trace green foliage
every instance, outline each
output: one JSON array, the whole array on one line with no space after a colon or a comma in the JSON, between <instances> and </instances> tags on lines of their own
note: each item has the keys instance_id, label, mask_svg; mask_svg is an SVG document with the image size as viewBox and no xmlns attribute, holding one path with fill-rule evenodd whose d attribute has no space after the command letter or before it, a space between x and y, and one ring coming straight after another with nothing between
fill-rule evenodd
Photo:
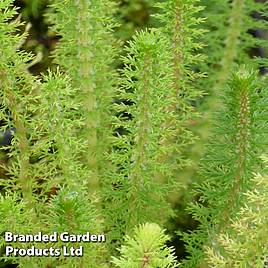
<instances>
[{"instance_id":1,"label":"green foliage","mask_svg":"<svg viewBox=\"0 0 268 268\"><path fill-rule=\"evenodd\" d=\"M267 4L248 0L219 1L179 0L155 1L51 0L46 15L49 26L48 35L55 35L55 51L50 51L54 44L44 44L52 55L54 65L42 75L35 76L29 71L41 60L40 53L36 57L22 49L23 43L29 49L32 36L28 37L29 23L24 26L12 0L2 0L0 4L0 38L1 42L0 63L0 131L15 129L11 145L1 147L0 198L0 233L11 231L16 234L35 234L41 231L45 234L57 232L105 234L107 243L67 242L55 241L37 243L6 242L1 238L1 254L8 245L18 248L36 247L40 249L83 246L83 257L48 256L36 257L18 257L1 255L1 260L29 268L40 267L141 267L179 267L173 248L165 246L170 238L164 234L163 228L177 214L174 200L188 192L186 186L199 179L193 193L194 202L188 209L194 220L199 223L198 229L181 235L190 256L181 262L181 267L263 267L268 254L266 233L267 225L267 175L258 175L251 181L253 174L263 173L263 163L259 157L267 149L267 77L261 77L257 70L268 61L264 59L252 59L252 48L266 46L267 41L256 38L249 32L253 29L264 29L266 22L255 16L266 13ZM190 169L193 174L192 160L198 157L194 145L199 146L191 124L196 124L195 131L205 137L209 131L207 117L216 107L220 108L213 119L212 135L208 142L207 149L200 166L200 174L195 178L187 174ZM21 11L27 19L39 20L47 1L25 0ZM212 93L213 101L202 106L203 92ZM187 207L185 203L178 201L178 207ZM32 42L43 42L47 37L43 37ZM207 108L202 118L197 113ZM146 25L155 25L141 30ZM198 125L203 120L204 127ZM124 50L120 45L125 42Z\"/></svg>"},{"instance_id":2,"label":"green foliage","mask_svg":"<svg viewBox=\"0 0 268 268\"><path fill-rule=\"evenodd\" d=\"M108 213L108 221L111 225L113 234L111 234L112 239L118 238L118 230L129 233L135 225L149 221L154 222L163 223L171 213L170 207L166 199L170 191L174 184L171 179L165 184L158 182L155 178L159 172L165 172L166 176L169 177L171 167L161 161L161 154L171 148L161 144L169 129L166 127L159 131L159 125L163 125L174 116L172 112L167 113L166 108L170 106L169 90L171 83L169 72L170 68L164 52L161 38L154 31L150 32L145 32L141 32L131 40L126 48L128 56L123 58L125 66L121 81L121 88L118 89L118 98L120 102L115 103L114 108L118 115L115 119L114 128L118 133L113 142L114 148L109 157L113 167L107 177L105 196L107 202L104 213ZM124 101L125 100L131 105L126 105ZM123 132L119 134L118 129ZM158 217L161 212L162 217ZM119 224L116 228L114 224Z\"/></svg>"},{"instance_id":3,"label":"green foliage","mask_svg":"<svg viewBox=\"0 0 268 268\"><path fill-rule=\"evenodd\" d=\"M199 80L196 84L205 92L210 96L201 100L202 105L198 108L202 113L202 118L198 121L198 125L194 129L202 138L197 142L193 148L193 152L190 157L199 161L203 154L204 146L208 141L208 137L213 128L210 123L210 119L212 115L221 105L218 95L225 89L227 81L234 70L235 64L247 64L255 62L263 73L266 65L266 56L267 40L265 30L267 27L267 22L264 17L267 11L267 1L243 0L244 1L236 0L230 1L226 0L220 1L211 0L205 1L201 0L200 3L206 7L200 14L206 18L203 26L208 31L201 39L205 46L202 51L207 57L205 62L200 62L198 68L207 75L207 78ZM196 173L197 169L192 170L186 175L191 176L190 181L199 176Z\"/></svg>"},{"instance_id":4,"label":"green foliage","mask_svg":"<svg viewBox=\"0 0 268 268\"><path fill-rule=\"evenodd\" d=\"M48 213L44 218L47 233L52 233L56 231L59 234L65 232L72 234L84 234L89 231L93 234L101 234L101 227L96 219L98 218L96 207L96 198L90 197L88 196L86 186L82 187L78 187L78 186L71 188L67 185L59 190L57 195L50 201ZM83 248L83 257L72 258L68 258L61 256L57 262L54 257L49 258L57 267L90 267L94 268L101 267L107 267L105 263L105 259L100 257L100 255L104 257L105 249L102 243L98 244L83 242L71 243L73 242L63 243L61 240L51 245L55 248L60 248L63 246L79 248L81 245ZM46 259L46 264L48 261L48 257Z\"/></svg>"},{"instance_id":5,"label":"green foliage","mask_svg":"<svg viewBox=\"0 0 268 268\"><path fill-rule=\"evenodd\" d=\"M175 168L172 176L177 177L179 172L190 165L188 158L185 158L185 153L196 138L190 129L190 122L196 119L198 116L196 108L193 104L202 94L195 85L196 80L202 79L205 75L193 69L204 60L204 56L198 52L204 47L200 42L200 37L204 34L204 30L199 27L204 20L203 18L197 17L203 7L197 5L199 1L193 0L182 1L178 0L170 0L154 4L160 11L155 16L162 26L159 30L163 39L165 40L163 50L166 50L169 55L169 61L170 67L169 72L172 77L172 85L169 92L170 103L166 111L174 113L173 119L166 120L166 127L171 130L166 135L165 146L173 146L173 152L171 149L164 153L162 157L162 162L167 161ZM163 174L162 180L167 175ZM177 178L181 181L184 178Z\"/></svg>"},{"instance_id":6,"label":"green foliage","mask_svg":"<svg viewBox=\"0 0 268 268\"><path fill-rule=\"evenodd\" d=\"M14 151L9 155L14 157L13 166L7 167L7 171L14 181L1 181L1 184L11 189L15 180L17 183L17 190L21 192L26 201L29 205L29 207L33 207L33 186L33 182L30 176L31 170L29 161L30 155L30 146L31 138L27 138L28 131L32 129L34 124L31 118L36 109L35 105L37 100L34 91L38 83L34 77L27 72L27 62L33 59L32 55L19 50L21 42L25 39L25 35L21 36L17 34L17 29L21 24L18 19L8 23L16 14L16 9L12 5L13 1L2 1L0 5L1 12L0 19L0 38L4 49L0 52L1 100L1 117L5 124L1 129L4 130L9 127L15 127L17 131L14 147Z\"/></svg>"},{"instance_id":7,"label":"green foliage","mask_svg":"<svg viewBox=\"0 0 268 268\"><path fill-rule=\"evenodd\" d=\"M39 115L40 122L39 127L42 131L43 137L39 142L40 146L37 148L36 153L43 161L38 162L39 168L42 162L46 167L46 175L49 189L53 186L64 183L70 187L77 187L86 184L87 180L88 174L79 161L79 158L86 145L77 138L77 133L81 127L85 126L84 119L81 115L80 110L82 105L79 98L78 89L72 88L70 79L58 71L54 73L49 72L48 75L44 76L40 96L42 103L39 111ZM47 121L45 127L42 122ZM56 149L50 150L51 146L52 146Z\"/></svg>"},{"instance_id":8,"label":"green foliage","mask_svg":"<svg viewBox=\"0 0 268 268\"><path fill-rule=\"evenodd\" d=\"M184 237L188 244L188 250L193 254L189 261L185 261L185 267L195 267L202 262L203 256L203 245L213 247L216 253L222 251L216 236L223 230L227 230L231 220L236 216L240 207L245 201L245 197L243 193L255 186L250 179L253 173L261 168L260 162L258 156L265 151L264 145L267 146L267 125L266 121L267 115L267 89L265 81L258 79L256 71L242 65L233 75L229 82L222 98L224 107L218 112L214 119L214 134L211 138L207 148L207 152L202 162L200 171L204 181L194 190L198 198L198 203L193 204L190 209L195 219L200 222L200 226L198 230L190 234L185 234Z\"/></svg>"},{"instance_id":9,"label":"green foliage","mask_svg":"<svg viewBox=\"0 0 268 268\"><path fill-rule=\"evenodd\" d=\"M238 214L236 219L233 220L231 224L231 232L227 233L224 231L220 233L217 239L222 247L224 248L224 254L220 255L211 248L206 248L206 253L208 261L211 265L218 267L241 267L245 268L250 267L263 268L267 262L267 257L268 251L267 244L268 240L267 235L268 221L267 217L268 191L268 184L267 175L255 174L255 175L251 182L254 186L253 190L248 191L244 194L246 199L245 205L243 205ZM267 158L265 158L265 164L267 167Z\"/></svg>"},{"instance_id":10,"label":"green foliage","mask_svg":"<svg viewBox=\"0 0 268 268\"><path fill-rule=\"evenodd\" d=\"M5 195L0 195L0 218L1 216L0 231L2 235L7 231L17 233L36 233L40 226L34 221L35 217L34 211L28 209L28 205L24 202L18 194L14 193L10 193ZM1 249L1 259L5 262L10 261L13 263L17 263L18 260L9 256L6 256L2 253L6 251L5 250L6 242L4 241L4 237L1 237L1 241L0 245ZM25 248L25 244L21 243L9 243L9 245L16 247ZM23 258L21 258L22 263L28 262ZM22 264L21 267L26 267Z\"/></svg>"},{"instance_id":11,"label":"green foliage","mask_svg":"<svg viewBox=\"0 0 268 268\"><path fill-rule=\"evenodd\" d=\"M85 164L85 169L88 168L91 173L88 183L90 189L94 190L98 190L100 185L100 178L103 172L102 168L105 166L103 155L107 152L109 144L109 137L112 135L108 128L110 124L109 108L111 103L114 92L113 87L115 83L114 76L114 71L111 67L114 61L115 49L115 42L111 33L112 30L115 26L112 16L115 11L115 6L113 1L79 1L70 0L66 1L51 1L51 5L52 9L49 15L49 19L54 25L53 30L61 36L61 42L56 48L54 55L54 59L55 63L61 66L66 73L70 76L72 85L79 89L80 101L84 103L81 107L82 112L80 116L83 116L85 124L81 130L80 136L87 144L87 150L84 154ZM68 13L68 21L65 20Z\"/></svg>"},{"instance_id":12,"label":"green foliage","mask_svg":"<svg viewBox=\"0 0 268 268\"><path fill-rule=\"evenodd\" d=\"M217 94L225 86L226 82L233 70L234 64L241 64L251 62L251 54L253 49L258 47L267 48L267 40L255 37L252 33L253 30L261 31L267 28L267 23L262 16L264 16L267 11L267 3L265 2L250 0L238 0L230 1L226 0L220 1L209 0L204 2L207 8L204 11L204 15L207 19L206 21L207 27L210 31L205 37L206 49L206 53L209 57L207 62L204 66L204 71L209 73L209 80L204 83L211 83L212 89L212 94ZM266 60L258 58L256 60L261 65L265 64Z\"/></svg>"},{"instance_id":13,"label":"green foliage","mask_svg":"<svg viewBox=\"0 0 268 268\"><path fill-rule=\"evenodd\" d=\"M159 267L168 268L174 268L179 266L176 260L172 249L165 246L166 241L170 239L157 224L151 224L147 223L136 228L134 232L133 239L127 235L125 245L121 247L120 252L123 257L117 258L113 258L113 262L117 267L126 268L140 268L138 267L147 268L155 268Z\"/></svg>"}]
</instances>

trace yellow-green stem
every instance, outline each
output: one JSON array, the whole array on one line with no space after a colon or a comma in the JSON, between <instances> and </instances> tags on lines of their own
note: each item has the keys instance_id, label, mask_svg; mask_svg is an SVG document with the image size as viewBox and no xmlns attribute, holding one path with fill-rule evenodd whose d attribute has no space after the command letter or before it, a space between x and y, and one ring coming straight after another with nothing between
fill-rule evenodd
<instances>
[{"instance_id":1,"label":"yellow-green stem","mask_svg":"<svg viewBox=\"0 0 268 268\"><path fill-rule=\"evenodd\" d=\"M90 2L85 0L77 0L75 2L78 10L77 17L77 29L78 33L77 38L78 56L78 60L80 64L80 67L78 71L78 75L81 83L79 85L82 91L85 95L85 99L84 103L86 120L87 140L87 151L85 154L86 162L91 173L88 183L89 189L95 191L99 190L98 158L98 146L97 129L99 120L98 116L96 94L96 84L93 78L94 71L93 58L93 54L91 41L92 37L89 35L93 34L93 26L89 23L90 19L88 16L89 10Z\"/></svg>"},{"instance_id":2,"label":"yellow-green stem","mask_svg":"<svg viewBox=\"0 0 268 268\"><path fill-rule=\"evenodd\" d=\"M146 55L146 57L144 60L144 67L143 74L141 79L142 83L142 89L143 95L140 105L141 109L140 113L139 122L137 126L138 130L135 142L136 145L135 154L133 157L134 164L129 178L131 182L133 191L132 189L130 200L130 207L129 211L130 215L130 222L128 228L132 229L132 227L138 225L139 221L137 214L136 200L139 189L143 184L143 174L141 168L145 161L145 149L148 142L148 134L147 134L149 127L149 115L148 98L149 98L148 94L150 94L149 82L148 78L151 71L150 68L150 55Z\"/></svg>"},{"instance_id":3,"label":"yellow-green stem","mask_svg":"<svg viewBox=\"0 0 268 268\"><path fill-rule=\"evenodd\" d=\"M2 85L7 99L9 108L11 112L16 130L16 134L18 141L19 157L20 169L18 179L22 192L23 198L27 204L29 209L34 209L34 203L32 193L32 181L29 175L29 146L27 138L27 129L24 124L21 117L23 117L19 113L20 110L23 110L19 107L21 106L15 95L12 91L16 89L16 85L11 79L8 75L6 71L2 71L1 74Z\"/></svg>"}]
</instances>

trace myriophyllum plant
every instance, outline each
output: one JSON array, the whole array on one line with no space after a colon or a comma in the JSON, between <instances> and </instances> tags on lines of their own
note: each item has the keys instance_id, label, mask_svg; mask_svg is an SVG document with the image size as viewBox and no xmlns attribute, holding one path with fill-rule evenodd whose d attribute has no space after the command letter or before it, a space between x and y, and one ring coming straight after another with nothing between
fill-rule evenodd
<instances>
[{"instance_id":1,"label":"myriophyllum plant","mask_svg":"<svg viewBox=\"0 0 268 268\"><path fill-rule=\"evenodd\" d=\"M235 219L230 223L230 229L228 233L224 230L218 235L217 239L220 245L224 250L223 254L219 254L219 252L215 252L212 247L206 248L206 258L211 267L227 268L230 267L238 268L243 267L251 267L262 268L267 266L268 260L268 245L267 247L268 239L267 235L268 223L268 181L267 174L256 173L251 181L251 182L254 187L245 193L244 192L246 204L242 206ZM267 157L264 157L265 164L267 168Z\"/></svg>"},{"instance_id":2,"label":"myriophyllum plant","mask_svg":"<svg viewBox=\"0 0 268 268\"><path fill-rule=\"evenodd\" d=\"M154 29L136 34L126 47L124 53L128 56L123 57L124 66L119 90L117 95L118 101L114 104L116 115L113 126L116 134L113 150L109 157L112 164L107 178L105 194L107 200L104 213L107 213L107 220L111 225L110 239L118 240L125 233L130 234L135 225L149 221L163 224L172 213L170 205L167 201L172 188L177 189L176 184L179 180L177 174L179 170L189 165L189 161L183 157L184 150L194 141L193 135L187 128L188 120L196 116L191 102L201 95L191 84L195 78L203 76L190 70L192 66L203 59L196 51L203 46L194 40L204 32L195 28L203 20L194 18L187 22L186 17L197 13L202 9L191 5L196 1L190 1L184 4L180 1L169 1L158 6L165 15L157 16L163 27L159 29ZM197 55L190 55L193 51Z\"/></svg>"},{"instance_id":3,"label":"myriophyllum plant","mask_svg":"<svg viewBox=\"0 0 268 268\"><path fill-rule=\"evenodd\" d=\"M87 232L106 234L106 244L77 243L84 248L84 257L0 257L26 268L43 267L118 267L161 268L178 266L172 249L166 247L167 237L160 228L175 214L169 201L171 191L179 191L178 182L184 181L182 170L191 163L186 157L188 148L195 140L188 123L197 116L195 102L202 95L197 88L205 70L209 75L208 86L222 93L222 107L214 118L214 131L207 147L207 153L202 161L200 173L204 181L195 187L197 202L189 207L193 217L200 222L198 230L182 237L191 256L181 263L181 267L208 267L216 264L220 267L259 267L266 262L267 250L265 236L260 236L267 226L266 217L266 188L265 177L259 176L252 182L252 174L260 172L263 164L258 157L267 147L267 77L261 78L253 67L243 66L236 69L226 87L226 82L236 62L243 63L250 60L247 51L258 43L247 32L252 27L261 27L263 23L250 18L252 11L261 12L267 5L247 0L219 1L214 5L212 0L207 3L208 11L222 9L225 25L219 25L215 17L209 45L205 51L202 44L204 31L198 26L205 20L198 17L202 9L198 0L170 0L153 3L159 12L156 17L161 27L137 32L125 47L122 68L117 75L114 67L116 59L118 43L113 39L114 17L118 9L112 0L77 0L51 1L48 17L60 39L53 53L55 68L38 78L31 75L28 70L34 57L21 49L21 44L25 41L26 33L18 36L17 31L21 26L12 0L2 0L0 4L0 83L1 87L0 96L1 134L15 129L11 145L4 148L9 156L9 163L4 165L5 179L1 178L0 211L0 234L9 231L18 234L65 232L80 234ZM62 242L51 243L10 243L13 247L23 248L34 246L41 248L64 246ZM208 64L203 63L204 57L198 53L202 48L210 57ZM124 239L127 234L125 245L117 252ZM248 248L241 253L240 245ZM5 241L1 240L1 246L6 246ZM256 186L257 178L261 184ZM218 33L219 41L215 41Z\"/></svg>"},{"instance_id":4,"label":"myriophyllum plant","mask_svg":"<svg viewBox=\"0 0 268 268\"><path fill-rule=\"evenodd\" d=\"M158 30L165 41L162 49L167 51L169 57L167 58L169 67L168 72L172 80L172 84L167 95L170 100L169 106L164 107L166 113L173 113L173 117L166 121L164 125L168 130L161 143L169 149L162 152L161 159L162 163L169 163L172 170L172 176L182 181L184 179L179 176L182 169L190 166L190 161L185 156L185 152L196 139L189 127L189 122L197 118L197 111L193 104L196 100L202 96L202 92L196 88L194 83L197 79L201 79L204 75L199 72L194 70L195 66L204 60L204 56L198 53L203 46L199 41L204 32L200 27L204 19L198 16L203 7L197 5L199 1L193 0L188 0L184 1L178 0L169 0L160 2L155 4L159 13L155 15L161 26ZM158 179L163 180L167 180L167 174L157 174Z\"/></svg>"},{"instance_id":5,"label":"myriophyllum plant","mask_svg":"<svg viewBox=\"0 0 268 268\"><path fill-rule=\"evenodd\" d=\"M80 122L75 133L78 147L73 149L69 148L69 152L81 155L76 159L78 164L76 169L82 171L73 175L73 181L76 176L82 184L86 181L93 200L98 196L99 212L98 210L99 223L106 213L101 211L105 206L106 201L102 193L106 183L110 185L113 182L106 182L105 178L111 167L107 157L112 149L112 143L113 135L111 126L113 119L112 112L111 114L113 99L115 94L116 76L113 65L116 54L116 43L112 34L113 29L116 25L112 16L116 11L116 7L113 1L103 1L69 0L67 1L51 1L51 8L48 14L49 21L53 24L52 30L62 37L53 54L54 59L54 63L60 66L61 70L70 77L70 83L75 90L76 99L80 105L79 109L73 110L72 119ZM102 224L103 230L106 230L110 224L103 222ZM110 248L110 243L106 245ZM75 167L74 163L71 166Z\"/></svg>"},{"instance_id":6,"label":"myriophyllum plant","mask_svg":"<svg viewBox=\"0 0 268 268\"><path fill-rule=\"evenodd\" d=\"M16 132L12 144L7 148L10 149L8 156L11 158L10 164L3 166L9 177L6 179L1 178L1 182L0 215L1 219L0 232L10 231L16 233L34 233L42 227L42 223L38 221L39 209L38 202L41 198L37 191L40 186L35 179L43 174L35 169L32 163L32 156L36 146L35 139L40 137L40 133L36 126L38 121L35 116L37 112L40 99L37 94L37 88L41 83L27 71L28 62L32 60L33 56L21 50L20 47L25 40L26 34L18 35L18 27L23 25L19 22L19 18L14 18L17 14L16 10L13 6L13 1L9 0L0 2L0 37L2 49L0 53L1 99L1 118L5 123L1 130L2 132L7 128L15 128ZM6 245L3 239L1 239L1 245ZM11 262L16 262L14 258L10 258ZM8 260L7 255L2 258ZM20 245L24 247L27 245Z\"/></svg>"},{"instance_id":7,"label":"myriophyllum plant","mask_svg":"<svg viewBox=\"0 0 268 268\"><path fill-rule=\"evenodd\" d=\"M267 22L265 18L267 10L267 1L243 0L224 0L220 1L214 0L201 0L201 5L205 5L205 9L200 14L206 18L203 27L209 31L200 39L206 45L202 51L207 57L205 62L199 64L198 67L201 71L207 74L207 78L196 82L204 92L209 94L209 97L204 99L205 101L201 107L203 113L198 130L202 137L195 147L194 154L199 156L199 160L203 152L198 149L206 143L209 135L213 126L210 125L210 118L215 111L221 106L221 102L218 97L220 92L224 91L228 79L232 73L236 64L247 64L255 62L261 70L267 63L267 59L255 56L256 49L261 49L266 52L267 45L267 41L265 37L261 37L254 34L258 31L265 31L267 28Z\"/></svg>"},{"instance_id":8,"label":"myriophyllum plant","mask_svg":"<svg viewBox=\"0 0 268 268\"><path fill-rule=\"evenodd\" d=\"M266 150L267 142L267 86L264 80L259 79L257 72L250 67L242 66L234 72L222 97L224 106L217 114L214 120L214 134L211 138L207 148L207 152L201 164L200 172L204 180L195 190L198 201L191 206L190 210L196 220L200 222L199 229L193 233L185 235L185 239L188 245L188 250L192 255L188 260L184 262L184 267L203 267L204 255L203 250L205 246L211 247L216 254L224 254L224 250L218 240L218 236L224 229L229 235L229 229L231 225L231 220L235 219L241 207L245 201L245 197L244 193L249 190L254 189L254 185L251 180L253 172L259 171L262 167L258 156Z\"/></svg>"},{"instance_id":9,"label":"myriophyllum plant","mask_svg":"<svg viewBox=\"0 0 268 268\"><path fill-rule=\"evenodd\" d=\"M30 209L34 209L33 182L31 173L30 158L31 151L30 144L33 137L29 137L29 133L34 127L34 121L31 117L36 110L37 97L35 94L35 90L38 84L36 79L27 72L27 63L33 59L33 55L20 51L20 47L26 36L25 34L20 35L16 34L18 27L22 25L19 20L14 18L17 14L16 10L12 5L13 1L9 0L5 0L0 2L0 32L1 48L0 56L1 98L1 108L0 115L5 124L0 130L5 132L7 128L16 128L16 134L12 148L17 148L12 151L13 163L10 167L4 167L13 179L5 181L1 180L1 184L5 186L7 190L12 188L22 194L24 200L28 205ZM9 23L13 18L14 20Z\"/></svg>"},{"instance_id":10,"label":"myriophyllum plant","mask_svg":"<svg viewBox=\"0 0 268 268\"><path fill-rule=\"evenodd\" d=\"M109 157L112 164L107 177L105 192L106 203L104 212L107 216L107 221L110 225L111 231L110 238L121 239L124 233L130 234L135 226L141 223L150 222L164 223L172 212L166 199L170 191L175 185L170 175L170 168L167 163L161 161L160 154L172 148L161 142L165 137L169 129L165 126L167 121L174 117L173 111L167 112L164 107L170 107L171 103L169 95L172 85L169 65L167 60L168 54L163 51L164 41L156 31L145 31L136 35L126 48L127 56L123 58L125 66L122 72L122 77L118 94L119 101L113 105L117 114L113 127L116 134L114 138L114 148ZM155 176L160 172L165 173L168 179L166 183L159 182ZM129 105L124 104L127 100ZM119 129L123 130L120 134Z\"/></svg>"},{"instance_id":11,"label":"myriophyllum plant","mask_svg":"<svg viewBox=\"0 0 268 268\"><path fill-rule=\"evenodd\" d=\"M98 192L100 189L101 179L106 169L107 161L106 163L103 156L109 149L109 140L112 135L109 130L111 116L109 116L109 110L114 94L115 74L112 66L116 53L115 49L116 45L111 32L116 25L113 20L113 15L116 10L113 1L97 1L77 0L59 1L51 1L51 10L48 16L50 21L53 25L52 29L61 37L60 41L56 48L54 55L54 62L60 66L71 78L71 83L74 87L79 89L80 101L84 103L81 109L81 116L85 119L85 124L80 130L79 134L80 138L86 140L87 144L83 157L85 167L91 174L88 178L88 183L89 189Z\"/></svg>"}]
</instances>

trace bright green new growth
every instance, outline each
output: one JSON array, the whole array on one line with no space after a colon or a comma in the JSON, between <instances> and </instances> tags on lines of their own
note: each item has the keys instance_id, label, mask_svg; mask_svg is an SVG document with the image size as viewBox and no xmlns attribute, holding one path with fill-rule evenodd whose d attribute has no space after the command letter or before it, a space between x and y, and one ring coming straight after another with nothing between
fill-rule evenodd
<instances>
[{"instance_id":1,"label":"bright green new growth","mask_svg":"<svg viewBox=\"0 0 268 268\"><path fill-rule=\"evenodd\" d=\"M255 186L251 182L252 173L261 168L260 162L258 156L265 151L265 147L267 144L267 125L264 120L267 120L267 88L266 83L258 78L257 73L248 67L241 66L233 75L229 82L222 99L224 107L218 112L214 120L214 133L207 148L207 152L202 163L200 172L205 181L195 189L199 202L192 205L190 209L195 219L200 222L199 230L184 236L184 240L188 243L188 249L191 253L192 257L184 263L186 267L194 267L203 262L203 246L208 246L212 247L216 254L221 254L223 250L217 239L219 233L225 230L229 230L230 221L236 217L241 206L245 201L244 193ZM196 241L193 246L192 241Z\"/></svg>"},{"instance_id":2,"label":"bright green new growth","mask_svg":"<svg viewBox=\"0 0 268 268\"><path fill-rule=\"evenodd\" d=\"M206 257L207 261L211 266L219 268L227 268L231 267L236 268L249 268L251 267L262 268L266 266L268 254L268 238L267 234L268 226L268 179L267 174L264 175L256 174L252 180L252 183L255 187L251 190L245 193L246 204L242 207L237 215L237 218L233 220L230 226L230 232L228 233L223 231L219 234L217 239L222 248L224 248L224 253L220 254L216 252L210 247L206 249ZM267 167L267 157L264 161Z\"/></svg>"},{"instance_id":3,"label":"bright green new growth","mask_svg":"<svg viewBox=\"0 0 268 268\"><path fill-rule=\"evenodd\" d=\"M174 268L179 266L176 260L173 252L173 248L166 247L165 244L169 238L157 224L147 223L135 228L134 232L133 237L126 236L125 246L124 244L120 249L121 257L119 258L113 258L113 262L116 267L123 268L159 268L157 267L166 268Z\"/></svg>"}]
</instances>

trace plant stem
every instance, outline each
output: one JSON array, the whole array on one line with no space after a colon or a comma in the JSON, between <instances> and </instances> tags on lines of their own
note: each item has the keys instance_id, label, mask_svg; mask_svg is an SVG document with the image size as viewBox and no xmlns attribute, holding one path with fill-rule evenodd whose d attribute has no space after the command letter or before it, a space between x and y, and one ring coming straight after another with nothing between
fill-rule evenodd
<instances>
[{"instance_id":1,"label":"plant stem","mask_svg":"<svg viewBox=\"0 0 268 268\"><path fill-rule=\"evenodd\" d=\"M98 112L97 108L96 95L96 84L94 80L91 76L95 71L92 63L93 59L93 51L91 50L92 46L91 32L94 36L93 30L93 26L88 22L90 19L89 14L90 2L83 0L77 0L75 2L77 9L77 30L79 33L77 36L78 57L78 61L80 65L78 72L79 81L81 90L85 95L84 106L86 118L87 140L87 145L88 149L85 155L88 167L91 171L91 175L88 184L90 189L95 191L99 189L98 161L98 156L97 152L98 150L97 127L99 124Z\"/></svg>"}]
</instances>

